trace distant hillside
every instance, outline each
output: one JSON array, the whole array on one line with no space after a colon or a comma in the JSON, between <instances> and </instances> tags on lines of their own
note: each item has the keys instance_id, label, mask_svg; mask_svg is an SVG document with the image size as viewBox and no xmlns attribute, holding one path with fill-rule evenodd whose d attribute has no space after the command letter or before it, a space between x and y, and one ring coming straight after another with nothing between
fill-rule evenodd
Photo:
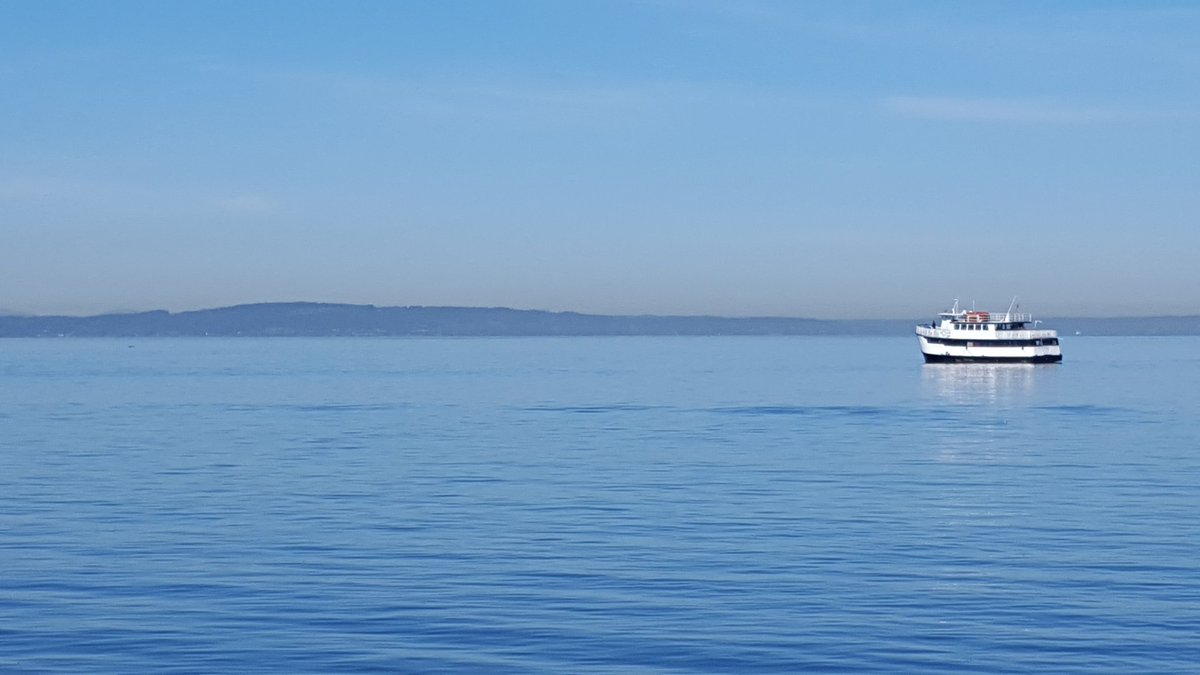
<instances>
[{"instance_id":1,"label":"distant hillside","mask_svg":"<svg viewBox=\"0 0 1200 675\"><path fill-rule=\"evenodd\" d=\"M1045 320L1044 325L1058 330L1062 336L1082 335L1105 336L1135 335L1144 336L1200 335L1200 315L1185 316L1131 317L1101 318L1053 318Z\"/></svg>"},{"instance_id":2,"label":"distant hillside","mask_svg":"<svg viewBox=\"0 0 1200 675\"><path fill-rule=\"evenodd\" d=\"M0 316L0 337L61 336L79 337L286 336L537 336L658 335L776 335L893 334L912 324L907 321L828 321L800 318L736 318L681 316L619 316L493 308L433 307L394 307L296 302L255 304L177 313L162 311L82 317L48 316Z\"/></svg>"},{"instance_id":3,"label":"distant hillside","mask_svg":"<svg viewBox=\"0 0 1200 675\"><path fill-rule=\"evenodd\" d=\"M177 313L158 311L78 317L54 316L0 316L0 337L170 337L209 336L284 337L295 336L579 336L630 335L909 335L916 320L828 320L776 317L733 318L705 316L617 316L500 308L430 307L419 306L399 307L298 302L252 304ZM1048 319L1046 325L1058 328L1064 336L1078 332L1085 335L1200 335L1200 316L1114 319Z\"/></svg>"}]
</instances>

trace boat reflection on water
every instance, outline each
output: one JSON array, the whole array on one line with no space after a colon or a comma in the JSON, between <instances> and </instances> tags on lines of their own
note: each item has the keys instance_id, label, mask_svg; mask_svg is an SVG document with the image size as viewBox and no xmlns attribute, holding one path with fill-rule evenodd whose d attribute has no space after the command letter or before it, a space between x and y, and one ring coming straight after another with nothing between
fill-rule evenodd
<instances>
[{"instance_id":1,"label":"boat reflection on water","mask_svg":"<svg viewBox=\"0 0 1200 675\"><path fill-rule=\"evenodd\" d=\"M924 364L921 370L923 392L941 399L945 403L967 405L1019 404L1030 401L1047 377L1053 379L1056 370L1053 366L1026 364L1005 364L967 363L963 364Z\"/></svg>"},{"instance_id":2,"label":"boat reflection on water","mask_svg":"<svg viewBox=\"0 0 1200 675\"><path fill-rule=\"evenodd\" d=\"M925 364L921 366L921 393L934 417L926 445L935 460L944 463L986 464L1015 461L1039 446L1033 428L1026 424L1029 412L1041 402L1054 397L1059 365L958 363L954 364Z\"/></svg>"}]
</instances>

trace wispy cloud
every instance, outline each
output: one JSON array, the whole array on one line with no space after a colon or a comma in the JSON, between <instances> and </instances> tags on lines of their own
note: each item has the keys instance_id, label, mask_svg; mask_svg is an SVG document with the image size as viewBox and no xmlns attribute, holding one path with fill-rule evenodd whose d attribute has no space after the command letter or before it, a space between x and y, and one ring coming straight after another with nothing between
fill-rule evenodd
<instances>
[{"instance_id":1,"label":"wispy cloud","mask_svg":"<svg viewBox=\"0 0 1200 675\"><path fill-rule=\"evenodd\" d=\"M305 70L256 73L256 78L310 94L320 100L400 114L479 117L510 114L527 115L536 111L548 116L589 114L616 114L642 109L651 109L660 100L698 94L690 84L675 82L647 82L627 83L582 82L577 79L564 81L497 75L443 74L439 77L412 78L362 75L330 71Z\"/></svg>"},{"instance_id":2,"label":"wispy cloud","mask_svg":"<svg viewBox=\"0 0 1200 675\"><path fill-rule=\"evenodd\" d=\"M209 198L210 203L218 210L237 215L270 215L279 211L280 205L275 199L259 194L246 193L234 195Z\"/></svg>"},{"instance_id":3,"label":"wispy cloud","mask_svg":"<svg viewBox=\"0 0 1200 675\"><path fill-rule=\"evenodd\" d=\"M279 201L265 194L251 192L228 193L162 188L145 184L54 178L16 178L0 176L0 203L19 204L33 209L54 208L76 209L86 213L155 214L227 215L251 217L278 214L283 208Z\"/></svg>"},{"instance_id":4,"label":"wispy cloud","mask_svg":"<svg viewBox=\"0 0 1200 675\"><path fill-rule=\"evenodd\" d=\"M356 116L434 120L438 122L533 121L553 125L657 119L684 111L706 110L715 106L793 108L828 104L828 100L785 88L671 77L623 79L564 69L534 72L474 71L446 71L416 75L365 74L325 69L280 69L206 65L205 72L218 73L225 78L239 77L260 87L273 90L277 95L303 99L317 107L336 108Z\"/></svg>"},{"instance_id":5,"label":"wispy cloud","mask_svg":"<svg viewBox=\"0 0 1200 675\"><path fill-rule=\"evenodd\" d=\"M1076 105L1041 99L907 96L892 96L882 99L882 108L894 114L912 118L945 121L1032 124L1083 124L1117 122L1152 117L1163 117L1163 113L1110 107Z\"/></svg>"}]
</instances>

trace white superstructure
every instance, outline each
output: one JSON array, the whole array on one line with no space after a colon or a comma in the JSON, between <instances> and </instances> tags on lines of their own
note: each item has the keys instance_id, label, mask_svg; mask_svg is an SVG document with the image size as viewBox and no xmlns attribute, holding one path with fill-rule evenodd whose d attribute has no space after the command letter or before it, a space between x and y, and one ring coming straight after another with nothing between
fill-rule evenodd
<instances>
[{"instance_id":1,"label":"white superstructure","mask_svg":"<svg viewBox=\"0 0 1200 675\"><path fill-rule=\"evenodd\" d=\"M950 311L940 313L934 322L916 326L915 330L925 362L991 362L1054 363L1062 361L1062 354L1056 329L1036 329L1036 323L1030 315L1014 312L1012 304L1007 312L999 313L971 310L960 310L957 299Z\"/></svg>"}]
</instances>

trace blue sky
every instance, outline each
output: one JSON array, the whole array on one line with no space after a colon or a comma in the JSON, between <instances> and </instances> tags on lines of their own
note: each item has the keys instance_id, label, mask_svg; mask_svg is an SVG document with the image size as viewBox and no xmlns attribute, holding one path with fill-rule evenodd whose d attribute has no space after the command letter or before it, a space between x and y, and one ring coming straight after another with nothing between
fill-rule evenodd
<instances>
[{"instance_id":1,"label":"blue sky","mask_svg":"<svg viewBox=\"0 0 1200 675\"><path fill-rule=\"evenodd\" d=\"M927 315L957 298L1003 309L1017 295L1024 310L1044 315L1200 314L1200 4L1180 2L719 2L706 0L457 2L61 2L33 0L0 4L0 309L73 314L160 308L181 310L249 302L299 300L406 305L504 306L594 312L901 318Z\"/></svg>"}]
</instances>

